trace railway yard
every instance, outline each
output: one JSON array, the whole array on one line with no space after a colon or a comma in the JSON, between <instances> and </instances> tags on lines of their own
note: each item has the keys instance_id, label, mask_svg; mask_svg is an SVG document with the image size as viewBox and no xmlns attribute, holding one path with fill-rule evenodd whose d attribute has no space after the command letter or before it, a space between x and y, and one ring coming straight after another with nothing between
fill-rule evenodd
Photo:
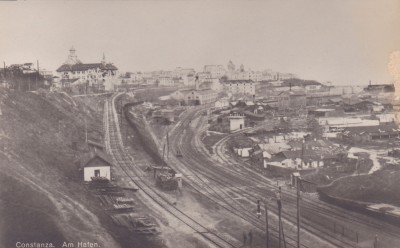
<instances>
[{"instance_id":1,"label":"railway yard","mask_svg":"<svg viewBox=\"0 0 400 248\"><path fill-rule=\"evenodd\" d=\"M252 247L264 247L266 240L265 236L266 228L264 202L268 209L269 230L269 246L278 247L280 233L278 229L278 211L276 195L278 189L277 182L258 173L226 153L226 142L233 136L252 129L248 129L225 136L214 145L214 155L201 142L201 135L207 125L207 117L202 114L205 107L189 107L180 116L180 120L169 130L168 151L171 155L165 156L165 164L183 176L183 192L172 193L161 191L156 187L147 168L157 165L144 150L136 151L131 149L130 140L123 139L121 128L129 129L125 118L141 118L135 112L135 107L131 106L129 110L132 115L121 115L122 111L118 110L115 103L122 94L118 93L105 103L104 113L105 141L107 150L116 163L115 178L119 178L125 184L139 188L137 195L140 200L153 207L153 211L175 225L176 230L182 231L189 236L194 236L202 245L220 247L242 247L242 233L251 230L254 236ZM377 219L323 202L314 194L301 194L301 216L300 247L370 247L374 242L375 235L379 236L379 242L382 247L395 247L400 239L400 228ZM286 186L282 186L282 225L284 232L284 244L288 247L297 247L296 208L296 191ZM187 195L192 195L191 201L195 200L200 202L202 208L206 208L200 216L190 209L184 202ZM158 147L159 153L164 154L162 145L165 140L157 138L148 124L146 129ZM263 201L261 209L262 219L256 216L257 200ZM209 218L204 216L209 208ZM134 132L133 137L139 135Z\"/></svg>"}]
</instances>

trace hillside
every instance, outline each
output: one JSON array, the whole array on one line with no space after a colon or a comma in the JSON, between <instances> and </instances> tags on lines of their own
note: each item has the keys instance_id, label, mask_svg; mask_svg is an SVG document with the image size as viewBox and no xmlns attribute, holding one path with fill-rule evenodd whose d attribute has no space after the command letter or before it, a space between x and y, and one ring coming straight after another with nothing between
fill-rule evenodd
<instances>
[{"instance_id":1,"label":"hillside","mask_svg":"<svg viewBox=\"0 0 400 248\"><path fill-rule=\"evenodd\" d=\"M0 89L0 106L1 110L0 121L0 213L2 217L0 224L0 247L15 247L16 242L39 242L52 243L56 247L61 247L63 241L76 243L80 241L96 242L105 247L120 247L109 232L111 228L98 203L85 189L81 182L81 178L74 161L82 154L85 137L85 122L87 123L88 137L94 140L101 140L102 132L101 111L97 112L92 108L63 94L39 92L40 93L20 92Z\"/></svg>"},{"instance_id":2,"label":"hillside","mask_svg":"<svg viewBox=\"0 0 400 248\"><path fill-rule=\"evenodd\" d=\"M364 175L344 178L344 179L336 181L333 185L320 189L326 194L347 199L372 203L385 203L400 206L400 187L399 183L400 177L400 170L397 168L386 168L369 175Z\"/></svg>"}]
</instances>

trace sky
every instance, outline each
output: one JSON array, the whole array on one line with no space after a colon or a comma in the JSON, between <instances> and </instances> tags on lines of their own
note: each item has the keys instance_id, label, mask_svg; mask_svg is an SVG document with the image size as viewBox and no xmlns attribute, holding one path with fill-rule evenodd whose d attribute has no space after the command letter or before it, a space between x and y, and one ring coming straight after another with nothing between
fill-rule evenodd
<instances>
[{"instance_id":1,"label":"sky","mask_svg":"<svg viewBox=\"0 0 400 248\"><path fill-rule=\"evenodd\" d=\"M371 0L329 1L310 0L304 1L175 1L162 0L160 1L44 1L0 2L0 61L9 64L39 61L40 67L55 71L67 58L70 47L74 46L79 59L84 63L93 63L100 62L104 51L107 61L112 62L122 71L172 70L177 67L192 68L200 71L205 64L221 64L226 66L229 60L233 61L238 68L242 63L246 69L258 70L269 69L297 74L300 78L345 85L367 84L370 80L374 83L387 83L392 79L388 71L390 53L400 49L400 0L369 1Z\"/></svg>"}]
</instances>

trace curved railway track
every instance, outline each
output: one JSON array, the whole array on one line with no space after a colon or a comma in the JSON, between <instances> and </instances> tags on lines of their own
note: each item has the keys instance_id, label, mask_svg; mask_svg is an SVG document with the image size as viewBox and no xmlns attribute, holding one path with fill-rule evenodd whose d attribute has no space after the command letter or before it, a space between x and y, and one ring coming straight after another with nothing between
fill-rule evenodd
<instances>
[{"instance_id":1,"label":"curved railway track","mask_svg":"<svg viewBox=\"0 0 400 248\"><path fill-rule=\"evenodd\" d=\"M237 195L246 195L247 198L252 197L253 199L254 209L256 200L267 195L271 198L275 197L274 193L270 191L266 191L260 192L261 189L255 192L248 191L255 185L250 183L243 175L235 175L231 173L227 174L225 170L218 170L224 165L211 167L205 165L210 163L209 159L204 159L204 155L200 154L190 147L199 147L198 144L187 145L190 143L196 142L196 135L193 133L185 136L185 131L179 130L190 124L189 123L197 114L192 114L176 127L179 138L172 138L172 142L181 152L186 160L182 161L193 175L201 175L214 183L211 189L213 192L216 198L219 198L229 206L229 211L247 221L261 231L265 231L264 222L257 218L256 217L254 212L250 211L248 207L241 204L222 188L228 188ZM303 222L303 227L309 232L314 234L336 247L355 247L353 243L342 240L337 237L333 237L314 228L311 228L311 225L304 225L305 224L311 224ZM285 212L283 212L283 217L292 223L296 223L295 216ZM287 235L288 243L290 247L296 247L296 238ZM270 210L276 214L278 211L274 204L270 204ZM277 237L278 233L277 228L271 227L270 228L273 232L273 236ZM246 190L235 185L241 185L246 187ZM302 243L301 247L308 247L306 244ZM225 175L222 177L216 176L218 175ZM268 184L266 188L271 189ZM228 181L224 176L229 177Z\"/></svg>"},{"instance_id":2,"label":"curved railway track","mask_svg":"<svg viewBox=\"0 0 400 248\"><path fill-rule=\"evenodd\" d=\"M132 157L128 155L124 148L122 141L121 133L119 129L118 118L115 107L115 98L119 96L121 93L113 96L111 100L106 101L105 106L104 119L105 135L106 147L107 151L113 158L117 165L126 175L153 203L158 205L164 210L186 225L201 236L211 244L217 247L240 247L237 243L224 237L220 234L206 227L182 211L172 204L152 187L142 178L143 174L137 166L135 166L135 162Z\"/></svg>"},{"instance_id":3,"label":"curved railway track","mask_svg":"<svg viewBox=\"0 0 400 248\"><path fill-rule=\"evenodd\" d=\"M175 141L174 145L180 148L181 152L186 151L186 155L200 163L190 168L197 169L198 173L204 173L207 178L217 182L224 187L235 189L238 194L245 194L251 197L255 200L260 198L261 195L266 195L273 196L272 190L276 190L276 187L271 185L266 178L253 171L243 171L244 167L238 164L236 161L228 160L217 151L217 155L222 162L213 160L214 165L212 170L208 170L212 167L204 165L210 164L210 160L208 157L208 151L204 149L202 152L196 151L201 149L198 148L199 144L195 144L198 149L192 149L188 151L189 145L181 146L190 142L197 142L195 132L185 135L190 137L184 141ZM388 225L379 224L369 218L366 219L355 213L351 213L341 214L339 208L331 206L321 202L305 198L302 202L302 212L306 215L316 215L322 218L335 220L337 218L344 219L351 222L356 222L376 229L385 228L385 232L399 239L399 233L394 230ZM325 232L325 238L330 239L331 243L339 247L356 247L355 242L338 237L328 237L333 235ZM247 188L245 192L241 187L237 187L235 185L245 185L242 178L249 178L249 172L251 175L251 180L257 184L262 186L262 188ZM288 198L285 204L295 206L295 195L289 191L283 191L283 197ZM216 170L219 168L228 164L230 181L223 181L224 178L212 176L221 173L226 175L225 170ZM178 135L184 136L182 129L185 130L185 126L189 126L188 122L183 121L177 129ZM192 114L185 119L194 119L196 115ZM303 223L312 225L313 222L307 223L307 219L303 219ZM324 234L324 231L319 230L318 235ZM332 211L333 207L336 211ZM232 178L234 182L232 185ZM231 175L236 175L235 177Z\"/></svg>"}]
</instances>

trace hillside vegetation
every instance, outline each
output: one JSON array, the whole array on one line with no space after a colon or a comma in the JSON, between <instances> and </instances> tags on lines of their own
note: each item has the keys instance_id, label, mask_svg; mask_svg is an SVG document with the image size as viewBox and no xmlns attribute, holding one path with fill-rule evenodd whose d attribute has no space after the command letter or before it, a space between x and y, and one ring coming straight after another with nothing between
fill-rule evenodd
<instances>
[{"instance_id":1,"label":"hillside vegetation","mask_svg":"<svg viewBox=\"0 0 400 248\"><path fill-rule=\"evenodd\" d=\"M101 113L85 105L75 101L67 95L41 92L20 92L0 89L0 107L1 111L0 120L0 213L2 217L0 224L0 247L15 247L16 242L41 242L52 243L56 247L61 247L63 241L75 243L81 241L97 242L104 247L119 247L119 245L104 227L103 218L99 218L102 212L96 200L86 191L81 182L81 178L74 161L82 154L85 137L85 122L87 123L88 135L91 139L98 140L102 138L101 121Z\"/></svg>"}]
</instances>

